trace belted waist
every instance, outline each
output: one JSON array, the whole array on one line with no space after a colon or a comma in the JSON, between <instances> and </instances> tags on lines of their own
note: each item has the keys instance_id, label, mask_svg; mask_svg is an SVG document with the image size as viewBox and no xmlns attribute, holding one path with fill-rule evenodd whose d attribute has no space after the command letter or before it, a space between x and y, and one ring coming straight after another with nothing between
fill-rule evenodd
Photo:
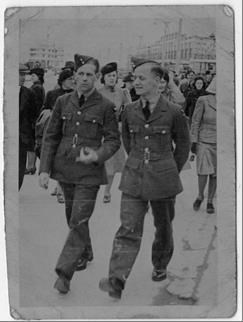
<instances>
[{"instance_id":1,"label":"belted waist","mask_svg":"<svg viewBox=\"0 0 243 322\"><path fill-rule=\"evenodd\" d=\"M131 156L137 159L147 161L147 162L151 160L152 161L160 160L164 159L168 159L173 158L173 152L169 150L165 151L158 151L160 152L150 151L150 150L145 148L144 150L132 150L130 153Z\"/></svg>"}]
</instances>

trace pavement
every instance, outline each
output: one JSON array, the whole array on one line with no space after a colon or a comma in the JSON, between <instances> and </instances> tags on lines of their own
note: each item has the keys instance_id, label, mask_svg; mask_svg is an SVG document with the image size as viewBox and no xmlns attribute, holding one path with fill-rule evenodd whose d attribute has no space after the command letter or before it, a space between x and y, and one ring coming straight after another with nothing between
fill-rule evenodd
<instances>
[{"instance_id":1,"label":"pavement","mask_svg":"<svg viewBox=\"0 0 243 322\"><path fill-rule=\"evenodd\" d=\"M68 314L70 307L124 307L160 307L170 305L201 306L209 308L215 305L217 298L217 254L216 250L217 224L217 214L206 214L206 200L198 212L193 212L192 205L197 193L197 178L195 174L195 164L192 163L187 170L182 171L181 177L185 190L177 196L176 205L176 214L173 224L175 250L171 261L168 267L168 278L162 282L152 282L151 277L152 268L151 257L151 247L154 233L153 220L150 209L145 219L144 233L140 251L123 293L122 298L118 303L99 290L98 285L100 278L107 276L109 260L114 236L119 226L119 209L121 192L117 188L119 183L120 175L116 175L112 189L112 199L110 204L103 204L103 187L99 190L96 206L90 221L90 230L94 253L94 261L90 263L85 271L76 272L71 282L71 291L65 296L59 295L53 287L56 277L54 270L57 259L60 253L68 233L63 204L58 204L55 197L49 195L55 184L51 179L48 191L38 187L38 174L25 176L23 185L19 194L19 301L21 308L50 308L54 311L47 318L59 316L71 318L75 318L74 310ZM43 311L35 316L35 318L44 318ZM109 316L108 311L103 313L105 317ZM129 317L134 317L128 310ZM94 311L90 311L93 318Z\"/></svg>"}]
</instances>

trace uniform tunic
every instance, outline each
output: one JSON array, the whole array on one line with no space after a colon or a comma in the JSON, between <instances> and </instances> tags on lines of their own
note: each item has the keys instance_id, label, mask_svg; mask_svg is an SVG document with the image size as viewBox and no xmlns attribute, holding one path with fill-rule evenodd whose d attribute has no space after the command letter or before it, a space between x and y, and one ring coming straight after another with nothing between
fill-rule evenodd
<instances>
[{"instance_id":1,"label":"uniform tunic","mask_svg":"<svg viewBox=\"0 0 243 322\"><path fill-rule=\"evenodd\" d=\"M189 131L186 117L180 107L168 101L161 95L150 117L146 120L142 110L142 105L140 100L127 105L123 115L122 124L122 137L128 157L122 175L120 186L122 192L120 220L121 218L121 225L115 236L109 269L109 278L115 281L117 287L123 288L138 254L140 248L143 231L144 218L148 208L148 202L150 202L156 230L152 248L152 263L156 270L166 269L173 253L172 221L174 217L175 196L182 191L182 185L179 174L188 157L190 146ZM173 149L172 141L176 147Z\"/></svg>"},{"instance_id":2,"label":"uniform tunic","mask_svg":"<svg viewBox=\"0 0 243 322\"><path fill-rule=\"evenodd\" d=\"M115 104L116 110L116 116L118 121L120 110L125 105L131 102L131 98L129 93L126 89L122 89L117 86L116 85L113 91L111 89L104 86L104 87L99 90L99 92ZM121 172L124 166L125 160L125 156L124 147L121 145L120 149L108 160L106 162L106 170L108 175L113 175L118 172Z\"/></svg>"},{"instance_id":3,"label":"uniform tunic","mask_svg":"<svg viewBox=\"0 0 243 322\"><path fill-rule=\"evenodd\" d=\"M71 280L77 266L78 260L91 248L91 244L88 224L94 208L97 194L100 184L107 184L107 179L104 164L104 162L116 152L120 145L120 136L119 132L113 104L105 98L95 89L80 108L79 103L79 99L77 91L60 96L57 100L45 134L44 141L41 153L40 168L40 172L45 172L50 173L51 177L60 182L64 192L67 214L68 212L70 230L56 266L56 271L58 275L64 275L67 279ZM97 162L90 164L86 164L76 161L82 147L89 147L95 149L98 156Z\"/></svg>"}]
</instances>

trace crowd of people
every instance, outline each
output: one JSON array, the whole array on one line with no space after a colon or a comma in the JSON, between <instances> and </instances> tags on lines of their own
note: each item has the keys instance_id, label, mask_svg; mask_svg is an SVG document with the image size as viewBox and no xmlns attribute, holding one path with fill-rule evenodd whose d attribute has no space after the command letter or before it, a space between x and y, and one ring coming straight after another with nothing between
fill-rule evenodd
<instances>
[{"instance_id":1,"label":"crowd of people","mask_svg":"<svg viewBox=\"0 0 243 322\"><path fill-rule=\"evenodd\" d=\"M54 286L60 293L66 294L70 289L70 283L75 271L85 269L94 256L89 230L89 221L95 206L97 194L101 185L105 185L103 203L111 202L111 188L115 173L122 172L119 188L122 192L120 211L121 225L114 238L109 267L108 278L102 278L98 287L114 298L120 298L139 251L143 232L144 218L150 204L154 219L155 235L152 247L152 281L161 281L167 278L167 267L173 254L173 243L172 224L175 214L175 196L183 190L179 174L189 157L190 150L197 157L198 194L192 206L194 210L198 211L204 199L204 191L209 177L206 211L210 214L215 212L213 201L216 189L217 157L216 122L216 79L208 70L205 75L196 75L192 70L179 75L162 67L155 60L133 59L133 69L123 79L123 86L118 85L118 63L111 62L100 68L99 61L93 57L75 54L74 61L68 61L60 72L56 86L45 94L43 86L44 78L44 70L39 67L29 70L27 66L20 64L19 73L20 98L19 103L19 190L23 182L24 175L30 175L36 173L36 157L40 158L39 185L47 190L50 177L57 181L54 193L59 203L65 203L65 210L69 233L57 262L55 270L58 276ZM25 76L30 73L33 84L30 89L24 86ZM97 86L98 81L102 86Z\"/></svg>"}]
</instances>

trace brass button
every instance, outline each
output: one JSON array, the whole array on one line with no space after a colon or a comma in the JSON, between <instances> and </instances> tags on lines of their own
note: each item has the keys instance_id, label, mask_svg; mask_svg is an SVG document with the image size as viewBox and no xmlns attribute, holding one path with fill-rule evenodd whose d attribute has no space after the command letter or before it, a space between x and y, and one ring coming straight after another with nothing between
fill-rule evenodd
<instances>
[{"instance_id":1,"label":"brass button","mask_svg":"<svg viewBox=\"0 0 243 322\"><path fill-rule=\"evenodd\" d=\"M145 160L144 163L147 164L149 163L149 160Z\"/></svg>"},{"instance_id":2,"label":"brass button","mask_svg":"<svg viewBox=\"0 0 243 322\"><path fill-rule=\"evenodd\" d=\"M92 122L95 123L96 123L96 120L94 118Z\"/></svg>"},{"instance_id":3,"label":"brass button","mask_svg":"<svg viewBox=\"0 0 243 322\"><path fill-rule=\"evenodd\" d=\"M78 111L77 114L80 115L83 113L80 111Z\"/></svg>"},{"instance_id":4,"label":"brass button","mask_svg":"<svg viewBox=\"0 0 243 322\"><path fill-rule=\"evenodd\" d=\"M162 134L166 134L166 130L164 130L163 129Z\"/></svg>"},{"instance_id":5,"label":"brass button","mask_svg":"<svg viewBox=\"0 0 243 322\"><path fill-rule=\"evenodd\" d=\"M76 122L76 125L79 126L80 124L80 122Z\"/></svg>"},{"instance_id":6,"label":"brass button","mask_svg":"<svg viewBox=\"0 0 243 322\"><path fill-rule=\"evenodd\" d=\"M145 124L144 127L147 128L149 127L149 124Z\"/></svg>"},{"instance_id":7,"label":"brass button","mask_svg":"<svg viewBox=\"0 0 243 322\"><path fill-rule=\"evenodd\" d=\"M145 140L148 140L149 138L149 136L145 136Z\"/></svg>"},{"instance_id":8,"label":"brass button","mask_svg":"<svg viewBox=\"0 0 243 322\"><path fill-rule=\"evenodd\" d=\"M144 150L145 152L149 152L149 148L147 146Z\"/></svg>"}]
</instances>

